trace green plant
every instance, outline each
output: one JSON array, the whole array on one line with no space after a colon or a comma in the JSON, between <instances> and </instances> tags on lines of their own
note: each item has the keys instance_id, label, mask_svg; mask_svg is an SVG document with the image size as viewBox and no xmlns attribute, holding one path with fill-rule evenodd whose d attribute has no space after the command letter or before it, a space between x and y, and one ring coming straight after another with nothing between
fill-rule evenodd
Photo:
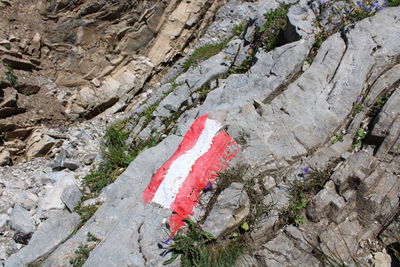
<instances>
[{"instance_id":1,"label":"green plant","mask_svg":"<svg viewBox=\"0 0 400 267\"><path fill-rule=\"evenodd\" d=\"M255 60L256 50L254 49L250 49L247 53L245 60L238 66L233 66L228 70L229 74L242 74L247 72L253 65Z\"/></svg>"},{"instance_id":2,"label":"green plant","mask_svg":"<svg viewBox=\"0 0 400 267\"><path fill-rule=\"evenodd\" d=\"M382 96L384 97L379 97L376 101L373 106L373 108L380 109L383 107L389 98L388 96Z\"/></svg>"},{"instance_id":3,"label":"green plant","mask_svg":"<svg viewBox=\"0 0 400 267\"><path fill-rule=\"evenodd\" d=\"M18 79L15 75L13 71L13 68L6 64L4 64L7 69L6 76L7 80L9 81L11 85L15 87L16 86L18 86Z\"/></svg>"},{"instance_id":4,"label":"green plant","mask_svg":"<svg viewBox=\"0 0 400 267\"><path fill-rule=\"evenodd\" d=\"M209 85L203 85L198 91L200 101L204 101L206 98L208 94L211 90Z\"/></svg>"},{"instance_id":5,"label":"green plant","mask_svg":"<svg viewBox=\"0 0 400 267\"><path fill-rule=\"evenodd\" d=\"M288 220L288 223L297 225L302 223L305 221L305 217L302 215L302 211L306 208L308 201L304 192L300 192L299 194L293 195L292 196L289 202L289 206L284 210L284 213Z\"/></svg>"},{"instance_id":6,"label":"green plant","mask_svg":"<svg viewBox=\"0 0 400 267\"><path fill-rule=\"evenodd\" d=\"M11 44L7 43L3 45L7 50L10 50L11 48Z\"/></svg>"},{"instance_id":7,"label":"green plant","mask_svg":"<svg viewBox=\"0 0 400 267\"><path fill-rule=\"evenodd\" d=\"M354 136L353 143L353 150L358 150L362 148L363 143L363 139L366 137L367 133L363 128L358 128L356 131L355 138Z\"/></svg>"},{"instance_id":8,"label":"green plant","mask_svg":"<svg viewBox=\"0 0 400 267\"><path fill-rule=\"evenodd\" d=\"M146 119L144 123L145 126L149 124L153 117L152 115L159 105L161 101L162 100L160 100L155 103L149 106L143 111L142 116L144 116Z\"/></svg>"},{"instance_id":9,"label":"green plant","mask_svg":"<svg viewBox=\"0 0 400 267\"><path fill-rule=\"evenodd\" d=\"M88 232L87 235L87 241L90 242L98 242L101 240L95 236L90 232Z\"/></svg>"},{"instance_id":10,"label":"green plant","mask_svg":"<svg viewBox=\"0 0 400 267\"><path fill-rule=\"evenodd\" d=\"M281 44L283 39L283 31L287 24L288 20L287 15L290 5L281 3L279 7L263 15L267 21L260 27L259 32L261 33L263 41L263 45L267 51L269 51Z\"/></svg>"},{"instance_id":11,"label":"green plant","mask_svg":"<svg viewBox=\"0 0 400 267\"><path fill-rule=\"evenodd\" d=\"M343 135L340 133L336 133L334 137L332 138L331 143L334 144L338 142L343 142Z\"/></svg>"},{"instance_id":12,"label":"green plant","mask_svg":"<svg viewBox=\"0 0 400 267\"><path fill-rule=\"evenodd\" d=\"M355 10L348 16L354 21L358 21L371 16L374 13L372 13L360 8L355 8Z\"/></svg>"},{"instance_id":13,"label":"green plant","mask_svg":"<svg viewBox=\"0 0 400 267\"><path fill-rule=\"evenodd\" d=\"M94 205L82 206L80 203L75 210L80 216L81 218L81 225L85 224L94 214L97 211L98 207L97 205Z\"/></svg>"},{"instance_id":14,"label":"green plant","mask_svg":"<svg viewBox=\"0 0 400 267\"><path fill-rule=\"evenodd\" d=\"M202 61L206 60L215 55L219 53L222 49L226 47L228 41L222 41L222 42L214 44L207 44L203 46L196 49L182 65L183 70L186 71L192 66L197 64Z\"/></svg>"},{"instance_id":15,"label":"green plant","mask_svg":"<svg viewBox=\"0 0 400 267\"><path fill-rule=\"evenodd\" d=\"M235 36L240 36L243 32L245 28L245 24L242 22L238 23L240 24L235 25L232 29L232 34Z\"/></svg>"},{"instance_id":16,"label":"green plant","mask_svg":"<svg viewBox=\"0 0 400 267\"><path fill-rule=\"evenodd\" d=\"M104 156L104 161L101 162L96 170L83 178L84 183L90 188L91 192L97 194L106 186L114 181L136 157L142 150L153 146L159 143L161 140L159 136L151 136L148 140L135 142L135 145L129 146L125 143L130 133L124 129L128 121L124 120L116 123L107 128L105 133L102 153Z\"/></svg>"},{"instance_id":17,"label":"green plant","mask_svg":"<svg viewBox=\"0 0 400 267\"><path fill-rule=\"evenodd\" d=\"M84 195L80 203L75 210L81 216L82 220L79 227L81 227L96 211L98 207L97 205L82 206L82 202L86 199L96 197L104 187L115 181L115 180L137 156L140 152L147 148L157 145L162 140L159 135L154 135L146 140L135 141L132 145L128 146L125 142L129 136L129 132L124 129L128 121L124 120L116 123L107 128L104 137L103 136L104 141L102 149L102 153L104 156L104 160L100 162L96 170L83 177L83 182L90 190L91 194Z\"/></svg>"},{"instance_id":18,"label":"green plant","mask_svg":"<svg viewBox=\"0 0 400 267\"><path fill-rule=\"evenodd\" d=\"M174 236L173 241L174 243L167 248L167 251L171 253L171 258L163 263L165 265L170 264L176 260L181 255L182 266L195 266L204 256L204 245L214 239L214 236L211 234L202 230L196 223L189 219L186 219L185 222L188 227L186 234L178 233Z\"/></svg>"},{"instance_id":19,"label":"green plant","mask_svg":"<svg viewBox=\"0 0 400 267\"><path fill-rule=\"evenodd\" d=\"M355 103L353 106L352 114L354 115L363 111L363 107L361 103Z\"/></svg>"},{"instance_id":20,"label":"green plant","mask_svg":"<svg viewBox=\"0 0 400 267\"><path fill-rule=\"evenodd\" d=\"M307 168L303 168L302 172L303 179L293 181L290 185L290 196L289 203L288 207L282 210L281 216L286 223L293 224L297 225L305 222L305 217L303 216L303 212L307 205L310 198L323 188L325 182L329 179L330 175L330 170L310 170Z\"/></svg>"},{"instance_id":21,"label":"green plant","mask_svg":"<svg viewBox=\"0 0 400 267\"><path fill-rule=\"evenodd\" d=\"M321 248L317 247L315 247L313 253L315 257L322 265L322 266L331 267L345 267L349 266L339 257L334 255L329 255L323 252Z\"/></svg>"},{"instance_id":22,"label":"green plant","mask_svg":"<svg viewBox=\"0 0 400 267\"><path fill-rule=\"evenodd\" d=\"M395 7L400 6L400 0L388 0L387 2L387 6L390 7Z\"/></svg>"},{"instance_id":23,"label":"green plant","mask_svg":"<svg viewBox=\"0 0 400 267\"><path fill-rule=\"evenodd\" d=\"M75 251L75 258L71 260L70 259L70 264L74 267L79 267L83 266L85 262L89 256L90 255L90 251L87 247L83 246L80 245Z\"/></svg>"},{"instance_id":24,"label":"green plant","mask_svg":"<svg viewBox=\"0 0 400 267\"><path fill-rule=\"evenodd\" d=\"M75 255L74 259L70 260L70 264L74 267L80 267L84 265L90 254L91 250L95 249L94 248L94 246L90 248L89 247L87 244L85 245L79 245L77 249L75 251ZM97 244L100 240L91 233L89 231L87 234L87 242L94 242Z\"/></svg>"},{"instance_id":25,"label":"green plant","mask_svg":"<svg viewBox=\"0 0 400 267\"><path fill-rule=\"evenodd\" d=\"M189 219L185 220L188 227L186 233L177 233L173 239L173 244L167 247L163 255L171 254L171 258L164 262L164 266L173 263L180 255L181 259L181 266L186 267L190 267L194 266L199 267L206 267L210 266L221 267L228 267L233 266L239 255L242 249L241 245L235 243L231 243L220 245L213 243L214 239L213 235L202 230L196 223Z\"/></svg>"}]
</instances>

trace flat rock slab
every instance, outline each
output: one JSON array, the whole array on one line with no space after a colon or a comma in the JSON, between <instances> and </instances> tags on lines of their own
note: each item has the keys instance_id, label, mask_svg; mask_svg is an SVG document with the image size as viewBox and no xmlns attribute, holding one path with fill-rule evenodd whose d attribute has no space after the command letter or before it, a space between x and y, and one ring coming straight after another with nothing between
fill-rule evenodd
<instances>
[{"instance_id":1,"label":"flat rock slab","mask_svg":"<svg viewBox=\"0 0 400 267\"><path fill-rule=\"evenodd\" d=\"M27 244L33 232L36 230L34 225L33 224L30 220L30 213L19 205L15 205L15 206L11 215L11 226L14 231L15 231L14 238L17 242L25 244Z\"/></svg>"},{"instance_id":2,"label":"flat rock slab","mask_svg":"<svg viewBox=\"0 0 400 267\"><path fill-rule=\"evenodd\" d=\"M32 263L49 253L65 240L66 240L75 228L80 223L80 216L75 213L70 213L67 211L60 211L41 224L37 231L33 234L28 246L25 247L15 254L10 257L6 262L5 267L17 267L26 266L30 263Z\"/></svg>"}]
</instances>

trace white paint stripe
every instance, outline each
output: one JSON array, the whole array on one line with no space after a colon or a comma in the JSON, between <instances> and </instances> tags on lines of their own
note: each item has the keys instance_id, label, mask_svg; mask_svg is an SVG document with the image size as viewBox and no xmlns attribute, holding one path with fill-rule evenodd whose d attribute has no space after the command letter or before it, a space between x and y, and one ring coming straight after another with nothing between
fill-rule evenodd
<instances>
[{"instance_id":1,"label":"white paint stripe","mask_svg":"<svg viewBox=\"0 0 400 267\"><path fill-rule=\"evenodd\" d=\"M209 119L207 118L204 129L193 147L184 154L177 158L170 166L165 177L159 186L154 196L152 201L159 204L165 208L169 209L175 198L181 186L188 176L191 170L193 165L196 161L199 158L210 149L214 137L222 127L221 123L215 120Z\"/></svg>"}]
</instances>

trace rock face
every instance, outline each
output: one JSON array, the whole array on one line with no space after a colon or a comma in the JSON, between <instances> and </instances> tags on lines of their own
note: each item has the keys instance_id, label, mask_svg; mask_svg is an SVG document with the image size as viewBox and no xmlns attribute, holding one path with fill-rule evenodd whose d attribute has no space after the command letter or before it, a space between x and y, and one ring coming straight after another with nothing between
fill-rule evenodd
<instances>
[{"instance_id":1,"label":"rock face","mask_svg":"<svg viewBox=\"0 0 400 267\"><path fill-rule=\"evenodd\" d=\"M78 118L90 119L102 113L112 114L125 109L128 104L134 101L136 95L157 83L160 79L159 72L163 72L164 66L172 64L196 37L199 31L203 31L212 18L214 12L224 1L199 0L187 1L116 1L112 2L95 0L74 2L38 0L34 3L18 2L6 6L1 10L0 53L0 131L6 133L0 137L0 150L4 141L23 140L26 146L6 152L1 152L0 165L10 164L34 157L51 155L50 150L60 140L54 140L43 132L48 130L38 126L45 120L50 128L56 128ZM35 140L34 144L27 140L32 134ZM17 19L11 14L21 14ZM18 25L12 28L11 21Z\"/></svg>"},{"instance_id":2,"label":"rock face","mask_svg":"<svg viewBox=\"0 0 400 267\"><path fill-rule=\"evenodd\" d=\"M44 266L66 266L74 259L79 248L88 248L84 266L162 266L164 261L161 241L170 237L166 220L172 212L154 203L143 205L142 194L156 171L176 150L189 127L198 116L207 113L224 124L227 131L241 147L241 151L234 160L234 164L246 166L247 173L238 172L227 180L222 180L200 200L194 216L202 228L216 236L215 245L234 241L239 234L252 240L235 266L387 266L392 261L385 247L400 241L393 235L399 230L400 164L400 48L397 41L400 34L399 7L384 8L361 20L353 21L346 14L345 9L358 7L343 1L289 1L288 18L275 48L266 49L257 37L268 17L263 14L279 6L279 2L271 0L245 1L231 0L220 8L199 43L219 42L229 36L226 46L209 58L185 68L185 64L196 51L191 51L164 76L165 83L153 91L142 95L142 101L129 103L132 114L126 127L130 134L127 143L134 146L155 136L164 138L158 145L144 150L114 182L104 188L96 199L88 199L88 204L101 203L93 216L71 235L71 230L79 224L79 217L72 212L80 196L74 176L63 163L80 155L83 163L75 171L90 168L82 158L93 154L68 147L85 147L85 134L77 130L67 135L78 137L75 142L63 142L57 150L58 155L52 165L64 170L42 176L39 183L46 184L44 191L30 193L30 201L20 201L11 212L8 201L0 208L6 227L10 211L12 229L25 234L24 243L36 229L26 223L31 219L26 209L35 210L38 195L38 215L48 219L39 226L28 245L8 258L6 266L22 266L39 262ZM85 113L88 104L109 110L126 105L121 95L140 89L148 78L147 73L166 65L181 50L174 45L188 42L194 35L187 29L201 28L211 10L217 7L210 1L161 1L140 16L129 17L132 21L123 20L119 15L135 8L122 1L115 5L105 1L88 1L83 4L61 1L48 2L45 13L55 15L62 11L72 15L63 20L61 31L52 37L74 47L79 44L86 53L74 61L68 55L70 67L78 62L82 78L64 86L74 87L76 99L66 97L66 105L76 114ZM92 50L90 39L104 41L98 31L107 25L118 34L107 39L125 58ZM120 67L107 68L100 62L86 62L95 53L100 53ZM7 198L13 188L30 189L26 184L13 181L5 185ZM243 20L243 32L232 38L234 20ZM37 37L32 44L33 56L40 56L35 50L43 40ZM125 54L144 51L146 58L130 56ZM67 74L59 72L58 82L69 81ZM96 237L100 242L88 241L88 233ZM48 230L57 233L53 238L45 237ZM335 22L344 24L337 28L326 17ZM104 71L101 78L90 73ZM103 92L100 98L94 99L95 92ZM106 88L114 88L112 95L105 92ZM65 230L60 223L61 219L66 221ZM131 75L134 67L140 75ZM150 3L143 1L141 8Z\"/></svg>"}]
</instances>

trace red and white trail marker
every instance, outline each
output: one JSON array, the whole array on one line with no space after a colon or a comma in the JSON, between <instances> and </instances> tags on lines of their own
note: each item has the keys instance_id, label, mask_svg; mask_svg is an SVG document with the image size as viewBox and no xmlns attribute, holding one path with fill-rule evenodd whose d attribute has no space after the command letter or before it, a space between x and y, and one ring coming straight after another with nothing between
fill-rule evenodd
<instances>
[{"instance_id":1,"label":"red and white trail marker","mask_svg":"<svg viewBox=\"0 0 400 267\"><path fill-rule=\"evenodd\" d=\"M197 119L186 134L178 148L175 152L158 170L153 177L150 183L143 193L143 199L144 203L153 202L173 211L170 220L170 227L173 235L184 224L183 220L189 218L193 213L193 208L197 204L201 193L204 188L215 181L218 173L226 168L228 164L239 151L239 146L225 131L221 131L222 125L219 121L211 119L205 114Z\"/></svg>"}]
</instances>

